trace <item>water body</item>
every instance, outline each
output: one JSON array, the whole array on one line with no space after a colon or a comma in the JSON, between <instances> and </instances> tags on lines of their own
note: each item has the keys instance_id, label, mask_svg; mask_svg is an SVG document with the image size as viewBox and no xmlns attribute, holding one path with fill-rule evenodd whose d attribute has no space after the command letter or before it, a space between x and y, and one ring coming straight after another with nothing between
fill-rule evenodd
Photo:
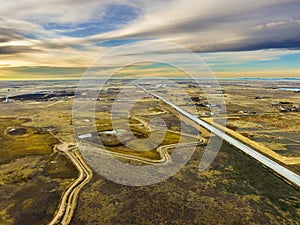
<instances>
[{"instance_id":1,"label":"water body","mask_svg":"<svg viewBox=\"0 0 300 225\"><path fill-rule=\"evenodd\" d=\"M278 88L278 90L292 91L295 92L300 92L300 88Z\"/></svg>"}]
</instances>

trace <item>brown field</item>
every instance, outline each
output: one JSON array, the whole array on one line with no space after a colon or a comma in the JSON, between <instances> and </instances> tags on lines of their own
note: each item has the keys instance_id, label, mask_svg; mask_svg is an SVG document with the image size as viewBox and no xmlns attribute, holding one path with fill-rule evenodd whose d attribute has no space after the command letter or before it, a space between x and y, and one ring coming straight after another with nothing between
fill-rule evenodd
<instances>
[{"instance_id":1,"label":"brown field","mask_svg":"<svg viewBox=\"0 0 300 225\"><path fill-rule=\"evenodd\" d=\"M226 106L227 116L226 114L228 132L234 136L262 152L283 163L289 165L295 165L297 168L300 163L300 112L282 112L282 108L291 109L300 105L300 93L289 91L279 90L276 88L287 87L295 87L297 84L285 82L266 82L244 81L237 82L221 81L222 86L226 102ZM288 106L283 105L277 106L272 104L275 102L289 102ZM218 115L213 121L218 122Z\"/></svg>"}]
</instances>

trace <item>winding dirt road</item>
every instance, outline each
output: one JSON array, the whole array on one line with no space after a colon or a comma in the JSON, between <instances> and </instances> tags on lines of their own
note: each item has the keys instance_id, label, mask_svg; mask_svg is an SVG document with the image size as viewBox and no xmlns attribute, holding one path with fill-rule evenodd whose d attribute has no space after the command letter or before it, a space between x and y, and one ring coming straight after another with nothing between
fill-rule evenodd
<instances>
[{"instance_id":1,"label":"winding dirt road","mask_svg":"<svg viewBox=\"0 0 300 225\"><path fill-rule=\"evenodd\" d=\"M139 162L147 164L168 163L172 161L171 157L168 151L168 149L170 149L178 147L187 147L191 146L192 147L201 144L205 143L206 140L201 141L197 142L193 142L176 144L164 145L157 148L156 151L159 153L160 159L151 159L149 158L132 155L130 155L123 153L108 151L109 150L99 148L99 146L95 145L95 146L90 142L83 142L81 146L84 151L95 152L93 153L109 154L116 157L124 159L133 160L137 162Z\"/></svg>"},{"instance_id":2,"label":"winding dirt road","mask_svg":"<svg viewBox=\"0 0 300 225\"><path fill-rule=\"evenodd\" d=\"M65 191L61 199L60 205L54 217L48 225L66 225L70 223L72 219L76 206L78 195L81 189L91 180L92 176L92 171L82 158L77 149L77 147L70 147L69 148L70 144L64 142L57 137L52 133L55 137L59 139L61 143L54 146L54 151L59 152L65 154L69 158L79 171L79 176ZM160 159L156 160L137 156L114 152L108 151L104 149L96 148L89 143L86 143L85 150L92 151L97 151L97 153L110 154L120 158L132 160L148 164L164 163L168 163L172 160L168 150L173 148L180 147L184 147L193 146L205 143L206 139L199 137L198 142L194 142L177 144L173 144L160 146L157 150L160 156Z\"/></svg>"},{"instance_id":3,"label":"winding dirt road","mask_svg":"<svg viewBox=\"0 0 300 225\"><path fill-rule=\"evenodd\" d=\"M76 206L78 195L81 189L91 180L92 176L92 171L82 158L77 149L77 147L69 147L69 144L63 142L58 144L54 147L54 151L60 152L64 154L69 158L79 171L79 175L77 179L66 189L62 197L60 205L54 217L48 225L66 225L70 223L72 219Z\"/></svg>"},{"instance_id":4,"label":"winding dirt road","mask_svg":"<svg viewBox=\"0 0 300 225\"><path fill-rule=\"evenodd\" d=\"M57 136L52 132L50 131L51 134L61 142L54 147L54 152L58 152L62 153L68 157L76 167L79 171L79 175L77 179L66 189L62 196L60 204L53 219L48 225L68 225L71 221L75 210L79 192L92 178L92 171L89 167L85 162L80 154L74 144L70 144L66 143ZM156 150L159 154L159 159L153 159L132 155L109 151L99 148L99 146L95 146L91 143L85 141L81 142L81 148L84 148L84 150L91 151L103 154L110 154L119 158L127 159L148 164L167 163L173 161L168 151L168 150L173 148L180 147L196 146L197 145L206 143L206 139L200 136L196 136L188 134L182 134L174 131L170 131L178 134L197 138L198 142L180 143L160 146ZM144 127L150 130L150 126L147 122L140 118L135 118L144 125Z\"/></svg>"}]
</instances>

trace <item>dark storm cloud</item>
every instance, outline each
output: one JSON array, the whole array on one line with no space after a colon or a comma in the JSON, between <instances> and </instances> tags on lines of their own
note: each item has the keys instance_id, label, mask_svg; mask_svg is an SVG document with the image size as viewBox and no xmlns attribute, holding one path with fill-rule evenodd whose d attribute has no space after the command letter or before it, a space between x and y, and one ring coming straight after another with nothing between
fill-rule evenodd
<instances>
[{"instance_id":1,"label":"dark storm cloud","mask_svg":"<svg viewBox=\"0 0 300 225\"><path fill-rule=\"evenodd\" d=\"M1 28L0 26L0 43L3 43L11 41L23 39L22 35L19 33L14 31L14 30L6 28Z\"/></svg>"},{"instance_id":2,"label":"dark storm cloud","mask_svg":"<svg viewBox=\"0 0 300 225\"><path fill-rule=\"evenodd\" d=\"M23 46L0 46L0 55L8 55L24 53L40 52L43 50L32 48L33 47Z\"/></svg>"}]
</instances>

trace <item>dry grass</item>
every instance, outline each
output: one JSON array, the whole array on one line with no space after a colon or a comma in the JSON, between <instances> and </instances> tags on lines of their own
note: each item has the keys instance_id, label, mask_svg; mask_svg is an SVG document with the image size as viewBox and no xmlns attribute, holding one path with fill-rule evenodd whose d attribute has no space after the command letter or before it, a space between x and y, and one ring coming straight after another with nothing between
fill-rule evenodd
<instances>
[{"instance_id":1,"label":"dry grass","mask_svg":"<svg viewBox=\"0 0 300 225\"><path fill-rule=\"evenodd\" d=\"M244 143L261 152L282 163L287 165L291 165L300 164L300 158L298 157L292 157L288 159L285 157L284 157L263 145L252 140L244 136L239 133L232 130L224 127L214 122L213 123L211 118L203 118L205 121L222 130L225 130L226 133L234 137Z\"/></svg>"}]
</instances>

